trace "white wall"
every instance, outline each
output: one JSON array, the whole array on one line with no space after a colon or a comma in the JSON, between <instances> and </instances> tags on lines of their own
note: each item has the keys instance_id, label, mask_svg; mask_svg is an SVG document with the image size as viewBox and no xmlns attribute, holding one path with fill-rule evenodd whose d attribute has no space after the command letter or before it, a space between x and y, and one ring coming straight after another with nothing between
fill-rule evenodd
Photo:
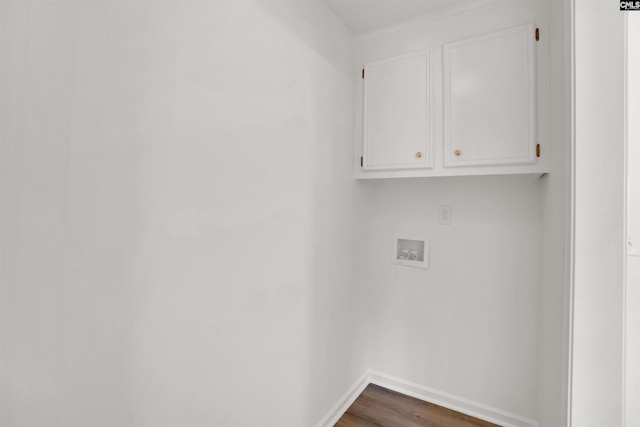
<instances>
[{"instance_id":1,"label":"white wall","mask_svg":"<svg viewBox=\"0 0 640 427\"><path fill-rule=\"evenodd\" d=\"M566 422L568 393L568 370L570 282L569 273L570 257L570 173L569 160L571 155L570 148L570 48L569 1L550 1L549 16L550 58L549 65L551 102L549 107L552 172L544 177L541 190L543 223L542 242L539 318L537 388L537 419L542 427L565 426Z\"/></svg>"},{"instance_id":2,"label":"white wall","mask_svg":"<svg viewBox=\"0 0 640 427\"><path fill-rule=\"evenodd\" d=\"M625 13L619 11L617 2L603 1L575 0L575 226L573 332L572 397L571 407L572 425L576 427L622 426L622 352L624 248L624 49Z\"/></svg>"},{"instance_id":3,"label":"white wall","mask_svg":"<svg viewBox=\"0 0 640 427\"><path fill-rule=\"evenodd\" d=\"M285 3L215 2L2 2L0 98L2 102L0 159L2 168L1 375L0 426L12 426L301 426L314 424L364 369L351 364L353 330L351 317L352 241L355 184L352 178L353 89L351 37L324 2Z\"/></svg>"},{"instance_id":4,"label":"white wall","mask_svg":"<svg viewBox=\"0 0 640 427\"><path fill-rule=\"evenodd\" d=\"M627 17L628 21L627 64L627 157L628 188L627 192L628 208L627 212L628 226L628 238L632 240L633 249L640 249L640 122L640 59L640 15L629 13ZM640 252L635 252L627 257L626 302L626 392L625 400L626 420L626 427L640 427L640 407L637 403L640 399Z\"/></svg>"},{"instance_id":5,"label":"white wall","mask_svg":"<svg viewBox=\"0 0 640 427\"><path fill-rule=\"evenodd\" d=\"M564 248L567 228L566 167L567 136L566 69L567 47L565 35L568 2L494 2L460 15L376 36L363 36L357 43L358 68L365 62L431 46L443 41L449 41L532 22L536 22L542 31L538 48L538 134L543 147L551 147L552 172L540 180L534 176L519 176L384 180L359 183L364 218L360 248L366 259L357 280L360 318L359 326L363 363L371 368L526 417L540 420L542 426L562 426L563 400L566 389L562 375L566 369L567 287ZM424 233L431 238L431 258L429 271L393 266L390 261L393 233ZM438 225L436 217L438 205L453 205L452 226ZM436 108L436 123L441 119L441 112ZM441 71L436 69L434 79L439 79ZM436 105L441 94L435 93Z\"/></svg>"},{"instance_id":6,"label":"white wall","mask_svg":"<svg viewBox=\"0 0 640 427\"><path fill-rule=\"evenodd\" d=\"M367 182L361 184L366 194L369 217L362 249L369 261L368 267L358 282L362 315L359 328L366 343L365 364L374 369L469 399L526 416L535 416L538 301L541 219L540 183L532 176L507 177L457 178L445 178ZM413 232L429 235L431 243L430 269L424 270L393 266L390 261L392 234ZM453 205L452 226L438 226L436 217L437 207L443 204Z\"/></svg>"}]
</instances>

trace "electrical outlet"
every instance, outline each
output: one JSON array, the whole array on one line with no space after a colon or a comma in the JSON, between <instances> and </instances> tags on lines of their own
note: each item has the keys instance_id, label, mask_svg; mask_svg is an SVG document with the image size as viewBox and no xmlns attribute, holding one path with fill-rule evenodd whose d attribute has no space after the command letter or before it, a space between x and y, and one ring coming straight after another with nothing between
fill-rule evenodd
<instances>
[{"instance_id":1,"label":"electrical outlet","mask_svg":"<svg viewBox=\"0 0 640 427\"><path fill-rule=\"evenodd\" d=\"M438 209L438 223L442 225L450 225L451 223L452 210L451 206L439 206Z\"/></svg>"}]
</instances>

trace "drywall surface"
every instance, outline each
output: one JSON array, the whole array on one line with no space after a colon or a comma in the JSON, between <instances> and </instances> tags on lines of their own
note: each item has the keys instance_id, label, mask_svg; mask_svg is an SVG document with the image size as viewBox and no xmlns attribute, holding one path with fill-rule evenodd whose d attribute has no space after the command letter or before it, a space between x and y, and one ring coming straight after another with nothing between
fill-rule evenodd
<instances>
[{"instance_id":1,"label":"drywall surface","mask_svg":"<svg viewBox=\"0 0 640 427\"><path fill-rule=\"evenodd\" d=\"M627 268L626 311L626 359L625 372L626 378L625 415L626 427L636 427L640 426L640 409L637 403L640 398L640 257L636 256L629 256L627 259Z\"/></svg>"},{"instance_id":2,"label":"drywall surface","mask_svg":"<svg viewBox=\"0 0 640 427\"><path fill-rule=\"evenodd\" d=\"M540 235L542 231L540 184L534 176L506 177L494 177L413 179L364 182L360 184L369 216L361 250L369 263L358 281L360 289L360 339L366 340L364 362L374 369L449 393L527 417L535 417L538 326ZM428 271L391 264L393 233L420 233L430 237L430 265ZM448 226L437 224L438 205L452 205L452 224Z\"/></svg>"},{"instance_id":3,"label":"drywall surface","mask_svg":"<svg viewBox=\"0 0 640 427\"><path fill-rule=\"evenodd\" d=\"M0 425L5 426L92 427L301 426L314 424L364 370L349 363L354 343L351 316L352 231L354 227L352 38L324 2L2 2L1 32L2 167L1 362Z\"/></svg>"},{"instance_id":4,"label":"drywall surface","mask_svg":"<svg viewBox=\"0 0 640 427\"><path fill-rule=\"evenodd\" d=\"M627 30L628 34L627 45L627 172L627 198L628 202L627 213L627 239L632 242L632 249L640 249L640 121L636 119L640 116L640 48L640 14L628 14ZM626 383L625 410L627 427L640 427L640 406L636 403L640 401L640 251L634 253L627 257L626 298Z\"/></svg>"},{"instance_id":5,"label":"drywall surface","mask_svg":"<svg viewBox=\"0 0 640 427\"><path fill-rule=\"evenodd\" d=\"M640 362L637 361L640 357L640 318L640 257L628 257L627 264L627 287L626 298L627 304L626 309L627 317L626 332L627 336L626 359L626 379L625 414L627 427L635 427L640 426L640 410L637 404L640 394Z\"/></svg>"},{"instance_id":6,"label":"drywall surface","mask_svg":"<svg viewBox=\"0 0 640 427\"><path fill-rule=\"evenodd\" d=\"M533 22L540 28L541 40L537 46L538 60L538 137L543 148L553 146L546 154L551 156L551 174L540 179L534 176L471 177L385 180L359 183L363 201L362 251L365 257L363 273L358 275L360 324L364 363L371 368L488 405L553 426L561 425L565 389L562 374L566 368L567 290L564 248L567 222L566 177L567 128L566 87L567 46L565 38L567 3L529 2L494 2L453 16L359 37L356 47L359 68L365 62L431 47L437 44ZM431 239L430 269L425 271L392 265L389 259L393 233L423 233ZM452 225L439 225L436 217L439 205L452 205ZM440 149L442 137L436 126L436 150ZM435 85L435 105L440 105L439 85ZM442 112L436 107L435 122L440 124ZM442 70L434 69L434 82L441 78Z\"/></svg>"},{"instance_id":7,"label":"drywall surface","mask_svg":"<svg viewBox=\"0 0 640 427\"><path fill-rule=\"evenodd\" d=\"M541 184L542 217L543 227L541 236L542 242L540 289L539 328L537 359L538 364L537 377L537 419L541 426L557 427L566 426L568 391L568 372L570 281L569 275L570 255L570 168L569 164L570 152L570 48L569 1L549 1L549 32L541 36L550 38L549 51L550 83L549 136L551 143L551 172L543 177Z\"/></svg>"},{"instance_id":8,"label":"drywall surface","mask_svg":"<svg viewBox=\"0 0 640 427\"><path fill-rule=\"evenodd\" d=\"M572 425L576 427L622 426L623 297L624 251L624 49L625 13L619 11L618 5L607 1L576 0L575 5L575 240L575 275L573 313L572 405L571 409Z\"/></svg>"}]
</instances>

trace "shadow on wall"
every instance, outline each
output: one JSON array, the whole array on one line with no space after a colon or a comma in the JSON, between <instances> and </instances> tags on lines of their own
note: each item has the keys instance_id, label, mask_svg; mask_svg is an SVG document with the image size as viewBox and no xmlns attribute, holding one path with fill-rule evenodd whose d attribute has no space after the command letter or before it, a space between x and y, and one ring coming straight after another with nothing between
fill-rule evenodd
<instances>
[{"instance_id":1,"label":"shadow on wall","mask_svg":"<svg viewBox=\"0 0 640 427\"><path fill-rule=\"evenodd\" d=\"M259 3L260 7L292 36L288 43L305 45L313 52L305 83L311 90L304 104L298 106L306 112L309 140L298 142L309 144L311 157L305 160L304 168L313 188L309 214L312 228L309 244L311 250L312 280L309 300L311 305L309 340L310 347L309 406L309 425L315 424L365 370L365 366L356 362L360 351L356 338L353 285L358 255L355 251L356 234L361 220L358 214L357 188L353 175L353 106L355 74L353 64L352 36L324 3L290 3L285 4Z\"/></svg>"}]
</instances>

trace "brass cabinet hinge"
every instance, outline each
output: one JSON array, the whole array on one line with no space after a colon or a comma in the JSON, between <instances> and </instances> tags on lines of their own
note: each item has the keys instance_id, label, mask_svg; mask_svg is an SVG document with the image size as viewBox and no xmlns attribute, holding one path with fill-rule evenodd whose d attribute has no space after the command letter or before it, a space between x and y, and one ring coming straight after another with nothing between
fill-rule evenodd
<instances>
[{"instance_id":1,"label":"brass cabinet hinge","mask_svg":"<svg viewBox=\"0 0 640 427\"><path fill-rule=\"evenodd\" d=\"M536 147L536 156L539 158L541 154L541 148L540 144L537 144Z\"/></svg>"},{"instance_id":2,"label":"brass cabinet hinge","mask_svg":"<svg viewBox=\"0 0 640 427\"><path fill-rule=\"evenodd\" d=\"M366 78L365 77L365 70L363 67L362 72L362 79Z\"/></svg>"},{"instance_id":3,"label":"brass cabinet hinge","mask_svg":"<svg viewBox=\"0 0 640 427\"><path fill-rule=\"evenodd\" d=\"M361 156L360 161L360 166L363 167L363 156Z\"/></svg>"},{"instance_id":4,"label":"brass cabinet hinge","mask_svg":"<svg viewBox=\"0 0 640 427\"><path fill-rule=\"evenodd\" d=\"M540 33L539 28L536 28L535 33L535 37L536 41L539 41L540 39Z\"/></svg>"}]
</instances>

